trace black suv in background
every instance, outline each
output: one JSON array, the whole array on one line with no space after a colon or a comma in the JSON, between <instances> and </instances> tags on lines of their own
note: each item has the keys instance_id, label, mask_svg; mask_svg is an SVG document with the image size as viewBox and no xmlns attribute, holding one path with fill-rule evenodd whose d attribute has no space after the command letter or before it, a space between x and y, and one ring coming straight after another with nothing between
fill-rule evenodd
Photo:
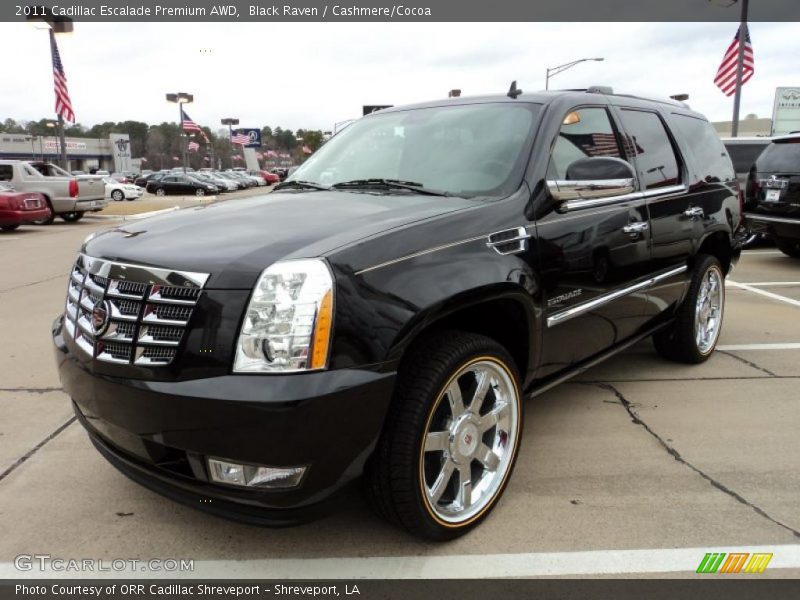
<instances>
[{"instance_id":1,"label":"black suv in background","mask_svg":"<svg viewBox=\"0 0 800 600\"><path fill-rule=\"evenodd\" d=\"M740 195L731 161L709 122L683 104L617 95L607 88L521 95L513 86L508 95L444 100L383 110L360 119L326 143L268 197L208 205L132 223L87 238L71 271L64 314L53 323L55 354L62 384L97 450L129 477L175 500L224 516L264 524L291 523L314 517L337 491L362 476L368 498L381 516L421 536L440 541L462 535L484 519L501 498L519 451L524 401L650 335L665 359L698 364L713 354L722 326L726 276L739 256Z\"/></svg>"},{"instance_id":2,"label":"black suv in background","mask_svg":"<svg viewBox=\"0 0 800 600\"><path fill-rule=\"evenodd\" d=\"M773 239L780 250L787 255L796 258L800 258L800 134L775 137L759 156L750 170L746 188L746 221L750 231L764 234Z\"/></svg>"}]
</instances>

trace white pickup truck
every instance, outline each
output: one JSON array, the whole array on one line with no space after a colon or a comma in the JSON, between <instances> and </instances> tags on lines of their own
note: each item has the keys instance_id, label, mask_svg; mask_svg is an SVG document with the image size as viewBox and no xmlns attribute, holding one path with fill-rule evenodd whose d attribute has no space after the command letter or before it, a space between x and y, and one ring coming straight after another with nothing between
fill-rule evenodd
<instances>
[{"instance_id":1,"label":"white pickup truck","mask_svg":"<svg viewBox=\"0 0 800 600\"><path fill-rule=\"evenodd\" d=\"M45 196L53 214L45 223L53 222L55 216L60 216L64 221L73 222L80 220L87 211L101 211L107 204L105 197L105 185L102 177L91 175L74 176L57 166L47 162L13 160L0 160L0 181L8 181L20 192L37 192Z\"/></svg>"}]
</instances>

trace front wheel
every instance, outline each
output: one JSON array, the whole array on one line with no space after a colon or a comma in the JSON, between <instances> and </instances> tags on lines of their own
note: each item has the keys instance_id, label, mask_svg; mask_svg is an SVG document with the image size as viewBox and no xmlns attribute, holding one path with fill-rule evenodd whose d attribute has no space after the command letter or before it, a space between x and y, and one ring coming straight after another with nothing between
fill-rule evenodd
<instances>
[{"instance_id":1,"label":"front wheel","mask_svg":"<svg viewBox=\"0 0 800 600\"><path fill-rule=\"evenodd\" d=\"M460 536L477 526L492 510L503 493L515 462L522 430L522 413L518 371L506 349L486 336L456 332L447 332L428 338L400 369L395 393L383 433L367 466L365 480L367 495L376 511L389 520L424 538L442 541Z\"/></svg>"},{"instance_id":2,"label":"front wheel","mask_svg":"<svg viewBox=\"0 0 800 600\"><path fill-rule=\"evenodd\" d=\"M19 228L20 224L13 224L9 225L6 225L0 226L0 230L5 231L13 231Z\"/></svg>"},{"instance_id":3,"label":"front wheel","mask_svg":"<svg viewBox=\"0 0 800 600\"><path fill-rule=\"evenodd\" d=\"M120 201L124 200L124 193L120 190L113 190L111 194L111 198L115 201Z\"/></svg>"},{"instance_id":4,"label":"front wheel","mask_svg":"<svg viewBox=\"0 0 800 600\"><path fill-rule=\"evenodd\" d=\"M195 195L198 197L203 197L205 194L205 190L201 189L203 188L198 188L197 190L196 188Z\"/></svg>"},{"instance_id":5,"label":"front wheel","mask_svg":"<svg viewBox=\"0 0 800 600\"><path fill-rule=\"evenodd\" d=\"M73 211L71 212L63 213L59 216L66 222L71 223L79 221L84 215L84 212L80 211Z\"/></svg>"},{"instance_id":6,"label":"front wheel","mask_svg":"<svg viewBox=\"0 0 800 600\"><path fill-rule=\"evenodd\" d=\"M653 336L655 348L664 357L672 361L694 364L701 363L708 359L715 349L721 330L724 312L725 294L725 279L720 262L715 257L708 255L698 255L687 295L676 314L675 320L669 328L660 331Z\"/></svg>"},{"instance_id":7,"label":"front wheel","mask_svg":"<svg viewBox=\"0 0 800 600\"><path fill-rule=\"evenodd\" d=\"M160 196L165 196L166 194L166 190L163 188L159 188L155 190L155 195Z\"/></svg>"},{"instance_id":8,"label":"front wheel","mask_svg":"<svg viewBox=\"0 0 800 600\"><path fill-rule=\"evenodd\" d=\"M779 250L788 256L795 258L800 258L800 240L785 238L776 238L776 244Z\"/></svg>"}]
</instances>

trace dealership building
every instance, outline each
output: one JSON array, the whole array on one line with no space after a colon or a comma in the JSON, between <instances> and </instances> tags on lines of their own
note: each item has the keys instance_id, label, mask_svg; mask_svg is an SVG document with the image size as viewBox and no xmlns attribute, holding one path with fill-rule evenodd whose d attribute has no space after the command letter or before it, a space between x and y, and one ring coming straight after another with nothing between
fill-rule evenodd
<instances>
[{"instance_id":1,"label":"dealership building","mask_svg":"<svg viewBox=\"0 0 800 600\"><path fill-rule=\"evenodd\" d=\"M79 170L87 172L91 169L102 169L112 172L135 170L130 151L130 140L128 134L113 133L107 138L83 138L67 137L65 141L67 158L69 163L68 170ZM58 136L33 136L24 134L0 133L0 159L43 160L59 164L61 159L60 142Z\"/></svg>"}]
</instances>

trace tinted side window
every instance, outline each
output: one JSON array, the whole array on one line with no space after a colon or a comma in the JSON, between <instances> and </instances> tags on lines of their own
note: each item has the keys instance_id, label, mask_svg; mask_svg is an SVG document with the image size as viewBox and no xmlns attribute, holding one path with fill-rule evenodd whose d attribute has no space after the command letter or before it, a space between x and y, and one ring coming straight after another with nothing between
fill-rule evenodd
<instances>
[{"instance_id":1,"label":"tinted side window","mask_svg":"<svg viewBox=\"0 0 800 600\"><path fill-rule=\"evenodd\" d=\"M626 149L630 155L635 156L640 179L645 190L674 185L680 183L679 163L664 125L657 113L635 110L623 109L621 113L623 126L626 131Z\"/></svg>"},{"instance_id":2,"label":"tinted side window","mask_svg":"<svg viewBox=\"0 0 800 600\"><path fill-rule=\"evenodd\" d=\"M564 179L569 165L576 160L588 157L607 156L622 158L617 137L613 129L606 108L587 107L574 110L565 116L559 135L552 150L549 177L555 179Z\"/></svg>"},{"instance_id":3,"label":"tinted side window","mask_svg":"<svg viewBox=\"0 0 800 600\"><path fill-rule=\"evenodd\" d=\"M738 173L747 173L756 161L765 148L767 144L727 144L726 148L734 166L734 170Z\"/></svg>"},{"instance_id":4,"label":"tinted side window","mask_svg":"<svg viewBox=\"0 0 800 600\"><path fill-rule=\"evenodd\" d=\"M13 169L12 165L0 165L0 181L10 181L13 177Z\"/></svg>"},{"instance_id":5,"label":"tinted side window","mask_svg":"<svg viewBox=\"0 0 800 600\"><path fill-rule=\"evenodd\" d=\"M674 123L686 140L698 162L697 167L699 175L707 181L723 181L733 179L735 176L729 156L725 148L711 124L704 120L684 115L674 114ZM749 164L743 171L749 170Z\"/></svg>"}]
</instances>

